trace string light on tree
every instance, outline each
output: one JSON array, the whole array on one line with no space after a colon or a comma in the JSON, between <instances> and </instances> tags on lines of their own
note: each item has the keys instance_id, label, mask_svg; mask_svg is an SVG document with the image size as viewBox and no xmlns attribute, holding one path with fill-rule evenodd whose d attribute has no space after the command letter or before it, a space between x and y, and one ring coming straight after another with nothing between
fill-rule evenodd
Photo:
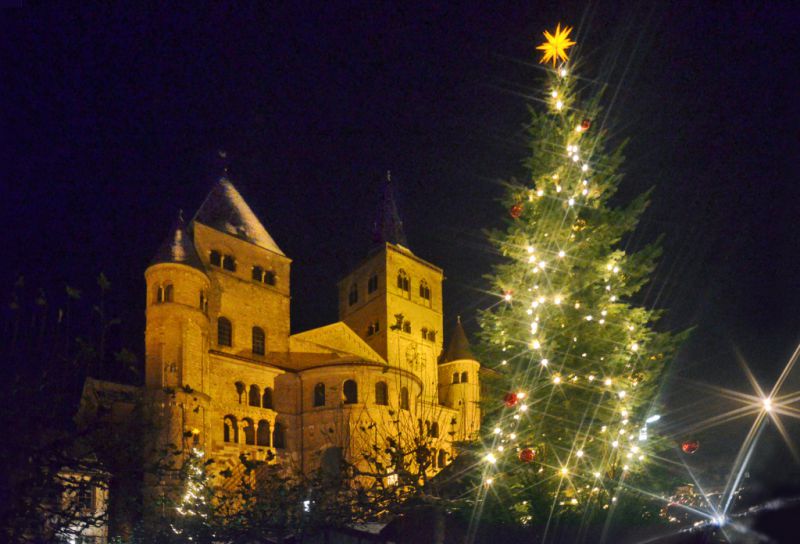
<instances>
[{"instance_id":1,"label":"string light on tree","mask_svg":"<svg viewBox=\"0 0 800 544\"><path fill-rule=\"evenodd\" d=\"M546 41L537 47L548 74L530 122L531 143L524 183L510 183L506 203L511 208L524 201L524 211L506 223L506 231L493 238L505 260L493 270L492 286L506 300L484 313L481 324L487 351L496 350L503 363L497 366L506 391L484 443L507 439L505 451L491 450L493 471L513 471L513 477L495 479L495 485L519 484L503 496L514 497L528 512L533 504L560 505L566 510L587 507L595 502L600 510L620 494L617 485L624 471L627 478L647 469L645 463L657 440L646 435L657 378L680 338L653 330L658 313L632 304L630 297L643 287L654 269L658 252L651 248L639 253L627 253L618 242L631 232L647 206L646 194L620 205L609 202L620 181L621 154L607 149L606 130L596 130L592 121L600 116L601 100L577 94L594 92L592 80L576 74L569 52L577 43L570 38L572 27L559 25L544 34ZM552 478L554 469L563 478Z\"/></svg>"}]
</instances>

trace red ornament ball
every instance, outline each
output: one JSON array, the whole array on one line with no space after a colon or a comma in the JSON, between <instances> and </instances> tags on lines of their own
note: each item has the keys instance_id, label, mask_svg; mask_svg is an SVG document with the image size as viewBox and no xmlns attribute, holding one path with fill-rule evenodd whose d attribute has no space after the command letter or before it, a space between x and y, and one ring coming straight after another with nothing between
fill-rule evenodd
<instances>
[{"instance_id":1,"label":"red ornament ball","mask_svg":"<svg viewBox=\"0 0 800 544\"><path fill-rule=\"evenodd\" d=\"M523 206L522 203L516 203L510 208L509 212L512 218L517 219L521 216L523 210Z\"/></svg>"},{"instance_id":2,"label":"red ornament ball","mask_svg":"<svg viewBox=\"0 0 800 544\"><path fill-rule=\"evenodd\" d=\"M516 405L519 399L516 393L507 393L504 398L504 402L507 407L512 407Z\"/></svg>"},{"instance_id":3,"label":"red ornament ball","mask_svg":"<svg viewBox=\"0 0 800 544\"><path fill-rule=\"evenodd\" d=\"M524 448L519 453L519 460L525 463L529 463L534 460L536 455L534 450L530 448Z\"/></svg>"},{"instance_id":4,"label":"red ornament ball","mask_svg":"<svg viewBox=\"0 0 800 544\"><path fill-rule=\"evenodd\" d=\"M695 453L699 447L699 440L690 440L682 443L681 448L684 453L691 454Z\"/></svg>"},{"instance_id":5,"label":"red ornament ball","mask_svg":"<svg viewBox=\"0 0 800 544\"><path fill-rule=\"evenodd\" d=\"M591 121L588 119L583 119L583 121L581 123L581 129L584 131L588 130L591 126Z\"/></svg>"}]
</instances>

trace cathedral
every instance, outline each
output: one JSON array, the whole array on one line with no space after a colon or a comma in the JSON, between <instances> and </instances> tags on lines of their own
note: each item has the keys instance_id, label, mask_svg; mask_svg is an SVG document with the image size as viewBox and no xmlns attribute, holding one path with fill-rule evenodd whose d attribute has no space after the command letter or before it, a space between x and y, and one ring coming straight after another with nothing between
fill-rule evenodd
<instances>
[{"instance_id":1,"label":"cathedral","mask_svg":"<svg viewBox=\"0 0 800 544\"><path fill-rule=\"evenodd\" d=\"M284 254L224 172L189 223L180 216L144 274L146 282L145 381L143 389L90 379L83 390L82 417L140 398L159 419L160 440L187 451L197 447L223 467L236 465L243 453L247 458L289 466L307 473L341 460L362 464L365 453L391 436L424 435L435 453L428 471L431 476L454 459L454 443L475 437L479 428L479 364L471 352L460 321L447 339L443 336L442 269L416 256L407 246L386 179L384 215L377 230L379 243L338 282L339 321L292 335L290 326L291 258Z\"/></svg>"}]
</instances>

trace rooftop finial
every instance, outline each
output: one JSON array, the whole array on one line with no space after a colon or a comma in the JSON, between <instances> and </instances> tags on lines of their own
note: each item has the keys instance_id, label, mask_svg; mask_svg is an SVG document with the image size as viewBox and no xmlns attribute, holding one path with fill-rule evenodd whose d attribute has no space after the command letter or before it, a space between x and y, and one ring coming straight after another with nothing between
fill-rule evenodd
<instances>
[{"instance_id":1,"label":"rooftop finial","mask_svg":"<svg viewBox=\"0 0 800 544\"><path fill-rule=\"evenodd\" d=\"M223 175L228 175L228 152L222 149L218 149L217 152L218 159L223 171Z\"/></svg>"},{"instance_id":2,"label":"rooftop finial","mask_svg":"<svg viewBox=\"0 0 800 544\"><path fill-rule=\"evenodd\" d=\"M181 209L179 209L178 214L178 218L180 223L184 223L183 210Z\"/></svg>"},{"instance_id":3,"label":"rooftop finial","mask_svg":"<svg viewBox=\"0 0 800 544\"><path fill-rule=\"evenodd\" d=\"M461 316L459 315L457 315L457 323L460 324L461 324Z\"/></svg>"}]
</instances>

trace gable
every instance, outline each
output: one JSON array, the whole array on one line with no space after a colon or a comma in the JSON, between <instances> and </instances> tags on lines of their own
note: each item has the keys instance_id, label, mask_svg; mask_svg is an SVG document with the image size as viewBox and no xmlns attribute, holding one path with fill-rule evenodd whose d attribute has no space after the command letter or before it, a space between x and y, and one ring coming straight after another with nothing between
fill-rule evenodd
<instances>
[{"instance_id":1,"label":"gable","mask_svg":"<svg viewBox=\"0 0 800 544\"><path fill-rule=\"evenodd\" d=\"M356 356L362 360L386 364L386 361L350 328L343 321L290 336L290 351L297 352L330 353L339 357L349 357Z\"/></svg>"}]
</instances>

